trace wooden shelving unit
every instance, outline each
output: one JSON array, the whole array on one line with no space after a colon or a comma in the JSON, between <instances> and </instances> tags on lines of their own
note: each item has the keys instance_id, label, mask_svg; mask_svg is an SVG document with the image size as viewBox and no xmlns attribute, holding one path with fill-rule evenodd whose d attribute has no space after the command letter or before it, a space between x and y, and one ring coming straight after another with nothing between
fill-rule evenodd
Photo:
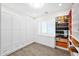
<instances>
[{"instance_id":1,"label":"wooden shelving unit","mask_svg":"<svg viewBox=\"0 0 79 59\"><path fill-rule=\"evenodd\" d=\"M68 16L66 15L62 16L58 16L56 19L56 44L57 48L58 46L62 48L67 49L68 47Z\"/></svg>"},{"instance_id":2,"label":"wooden shelving unit","mask_svg":"<svg viewBox=\"0 0 79 59\"><path fill-rule=\"evenodd\" d=\"M71 9L69 15L59 16L56 18L56 47L66 50L68 50L69 51L71 55L75 56L79 56L79 35L78 37L79 33L78 29L74 27L74 31L73 29L74 33L74 36L72 33L72 28L73 30L72 25L73 27L72 22L72 17L71 12L72 14ZM76 36L75 34L76 32ZM76 26L77 26L77 25L76 24ZM76 29L77 29L77 30L76 31Z\"/></svg>"}]
</instances>

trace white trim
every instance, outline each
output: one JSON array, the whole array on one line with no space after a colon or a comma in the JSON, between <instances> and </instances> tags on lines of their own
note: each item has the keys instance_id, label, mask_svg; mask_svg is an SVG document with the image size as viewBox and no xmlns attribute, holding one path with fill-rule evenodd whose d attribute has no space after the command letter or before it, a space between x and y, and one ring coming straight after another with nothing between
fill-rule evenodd
<instances>
[{"instance_id":1,"label":"white trim","mask_svg":"<svg viewBox=\"0 0 79 59\"><path fill-rule=\"evenodd\" d=\"M6 56L22 48L33 43L34 42L31 42L29 43L16 48L15 49L10 51L11 52L6 53L6 52L0 55L2 56Z\"/></svg>"}]
</instances>

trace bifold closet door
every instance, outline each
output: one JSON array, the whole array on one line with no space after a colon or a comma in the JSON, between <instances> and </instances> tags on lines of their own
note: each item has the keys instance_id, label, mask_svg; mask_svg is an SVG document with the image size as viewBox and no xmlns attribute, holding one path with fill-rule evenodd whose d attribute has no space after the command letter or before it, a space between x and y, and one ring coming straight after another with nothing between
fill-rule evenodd
<instances>
[{"instance_id":1,"label":"bifold closet door","mask_svg":"<svg viewBox=\"0 0 79 59\"><path fill-rule=\"evenodd\" d=\"M12 23L13 19L12 15L6 12L2 12L1 15L2 19L1 17L1 55L3 55L9 53L10 50L12 50L12 39L13 41L12 34L12 27L13 21Z\"/></svg>"}]
</instances>

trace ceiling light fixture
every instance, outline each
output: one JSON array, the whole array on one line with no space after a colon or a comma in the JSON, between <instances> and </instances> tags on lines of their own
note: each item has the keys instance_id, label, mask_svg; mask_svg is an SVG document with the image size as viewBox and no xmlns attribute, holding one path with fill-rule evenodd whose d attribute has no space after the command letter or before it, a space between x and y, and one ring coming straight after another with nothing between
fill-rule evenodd
<instances>
[{"instance_id":1,"label":"ceiling light fixture","mask_svg":"<svg viewBox=\"0 0 79 59\"><path fill-rule=\"evenodd\" d=\"M45 4L43 3L30 3L31 6L35 8L40 8Z\"/></svg>"},{"instance_id":2,"label":"ceiling light fixture","mask_svg":"<svg viewBox=\"0 0 79 59\"><path fill-rule=\"evenodd\" d=\"M58 6L62 6L61 2L60 4L59 2Z\"/></svg>"}]
</instances>

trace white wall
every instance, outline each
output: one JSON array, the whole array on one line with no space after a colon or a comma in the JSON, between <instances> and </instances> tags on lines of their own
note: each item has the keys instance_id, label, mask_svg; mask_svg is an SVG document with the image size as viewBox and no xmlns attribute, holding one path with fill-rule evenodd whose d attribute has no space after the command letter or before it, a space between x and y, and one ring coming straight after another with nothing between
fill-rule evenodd
<instances>
[{"instance_id":1,"label":"white wall","mask_svg":"<svg viewBox=\"0 0 79 59\"><path fill-rule=\"evenodd\" d=\"M54 48L55 44L55 42L53 41L55 41L54 37L56 36L54 34L53 37L49 37L48 35L42 35L42 32L40 35L39 30L39 22L45 22L43 21L48 22L52 22L52 25L55 33L55 19L53 20L49 17L43 17L45 18L40 18L36 20L35 24L34 28L35 26L35 41L42 44L49 46Z\"/></svg>"},{"instance_id":2,"label":"white wall","mask_svg":"<svg viewBox=\"0 0 79 59\"><path fill-rule=\"evenodd\" d=\"M71 35L79 41L79 4L74 4L72 8L72 34L74 35Z\"/></svg>"},{"instance_id":3,"label":"white wall","mask_svg":"<svg viewBox=\"0 0 79 59\"><path fill-rule=\"evenodd\" d=\"M36 20L35 21L34 25L35 23L34 28L35 32L34 30L35 36L35 41L42 44L46 45L53 48L55 47L55 18L58 16L65 15L67 15L67 11L59 11L61 12L57 12L55 13L50 15L50 13L48 16L44 16L39 18ZM39 28L38 30L39 25L38 27L39 22L45 22L43 21L47 22L46 21L51 23L52 22L53 31L54 33L52 35L52 37L51 37L47 35L45 35L39 34Z\"/></svg>"},{"instance_id":4,"label":"white wall","mask_svg":"<svg viewBox=\"0 0 79 59\"><path fill-rule=\"evenodd\" d=\"M31 21L30 22L31 18L27 17L28 16L24 17L21 15L17 14L10 10L10 8L4 7L2 7L1 11L2 9L1 14L1 55L7 55L8 53L12 53L11 52L23 47L26 45L27 45L33 42L32 38L33 40L33 33L31 32L34 32L29 30L31 29L33 24L30 23Z\"/></svg>"},{"instance_id":5,"label":"white wall","mask_svg":"<svg viewBox=\"0 0 79 59\"><path fill-rule=\"evenodd\" d=\"M1 41L1 3L0 5L0 43ZM0 56L1 54L1 43L0 45Z\"/></svg>"},{"instance_id":6,"label":"white wall","mask_svg":"<svg viewBox=\"0 0 79 59\"><path fill-rule=\"evenodd\" d=\"M53 48L55 47L55 17L62 15L65 15L66 13L66 11L60 11L50 15L41 17L36 19L33 19L27 16L23 16L16 13L14 11L7 7L2 6L1 17L2 15L1 20L1 55L6 55L20 48L25 46L26 45L31 44L29 43L35 42L43 44ZM53 37L51 37L39 34L39 30L38 25L39 27L38 23L43 21L52 22L53 29L54 35L53 33Z\"/></svg>"}]
</instances>

